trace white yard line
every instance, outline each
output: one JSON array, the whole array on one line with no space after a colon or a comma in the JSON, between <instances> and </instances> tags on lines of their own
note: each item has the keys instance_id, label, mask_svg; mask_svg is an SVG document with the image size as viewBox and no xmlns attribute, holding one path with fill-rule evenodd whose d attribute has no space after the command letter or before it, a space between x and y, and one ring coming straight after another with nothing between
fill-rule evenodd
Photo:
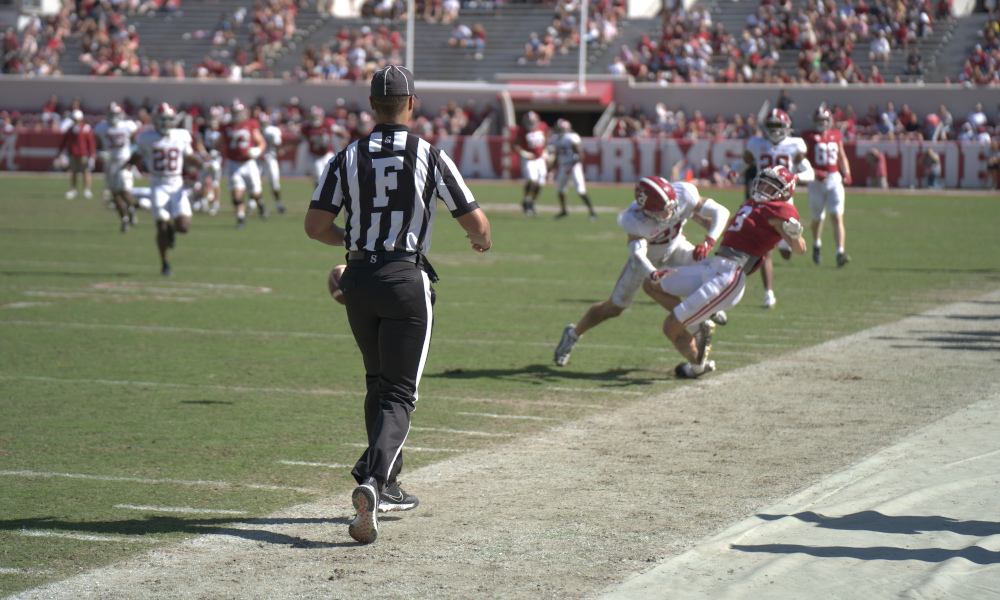
<instances>
[{"instance_id":1,"label":"white yard line","mask_svg":"<svg viewBox=\"0 0 1000 600\"><path fill-rule=\"evenodd\" d=\"M437 432L457 434L474 436L497 437L512 437L516 434L510 433L484 432L480 431L457 430L453 429L429 427L411 426L409 430L416 431L420 431ZM466 413L455 413L458 414L468 414Z\"/></svg>"},{"instance_id":2,"label":"white yard line","mask_svg":"<svg viewBox=\"0 0 1000 600\"><path fill-rule=\"evenodd\" d=\"M476 416L500 419L511 419L532 420L545 421L558 420L551 417L545 417L525 415L504 415L488 413L456 412L455 414L467 416Z\"/></svg>"},{"instance_id":3,"label":"white yard line","mask_svg":"<svg viewBox=\"0 0 1000 600\"><path fill-rule=\"evenodd\" d=\"M21 530L17 532L20 535L30 537L51 537L87 541L120 542L137 541L141 538L132 538L120 536L103 535L81 534L60 532L36 530ZM141 541L157 541L150 538L143 537Z\"/></svg>"},{"instance_id":4,"label":"white yard line","mask_svg":"<svg viewBox=\"0 0 1000 600\"><path fill-rule=\"evenodd\" d=\"M405 451L410 452L448 452L459 453L467 451L462 449L440 448L430 448L410 446L404 446ZM345 443L342 444L346 446L364 448L369 448L368 444L360 443Z\"/></svg>"},{"instance_id":5,"label":"white yard line","mask_svg":"<svg viewBox=\"0 0 1000 600\"><path fill-rule=\"evenodd\" d=\"M216 509L185 507L166 507L122 504L118 504L113 507L118 508L141 511L154 512L182 513L187 514L197 514L202 513L209 514L232 515L236 516L248 514L248 512L239 510Z\"/></svg>"},{"instance_id":6,"label":"white yard line","mask_svg":"<svg viewBox=\"0 0 1000 600\"><path fill-rule=\"evenodd\" d=\"M19 471L0 471L0 476L32 477L51 478L56 477L104 481L115 481L159 485L163 484L193 486L243 488L276 491L294 491L313 494L322 493L321 490L299 487L241 483L233 483L221 481L201 480L195 480L159 479L74 473L40 472L25 470Z\"/></svg>"},{"instance_id":7,"label":"white yard line","mask_svg":"<svg viewBox=\"0 0 1000 600\"><path fill-rule=\"evenodd\" d=\"M40 376L16 375L0 375L0 380L24 380L63 383L79 383L105 385L118 385L199 389L208 389L221 391L242 393L249 392L266 392L316 395L355 395L364 393L360 391L347 391L318 389L259 387L188 384L168 382L155 382L124 380L87 379L77 378L60 378Z\"/></svg>"}]
</instances>

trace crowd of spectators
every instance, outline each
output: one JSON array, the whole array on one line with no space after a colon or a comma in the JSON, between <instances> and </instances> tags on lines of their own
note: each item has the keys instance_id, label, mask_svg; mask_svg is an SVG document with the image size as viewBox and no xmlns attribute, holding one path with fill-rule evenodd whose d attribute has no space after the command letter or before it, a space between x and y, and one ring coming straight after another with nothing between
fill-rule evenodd
<instances>
[{"instance_id":1,"label":"crowd of spectators","mask_svg":"<svg viewBox=\"0 0 1000 600\"><path fill-rule=\"evenodd\" d=\"M588 0L588 16L586 26L582 31L579 25L579 17L581 6L579 0L557 0L552 21L543 33L531 32L525 46L524 54L517 60L520 65L531 63L541 66L548 66L556 54L567 54L580 45L581 41L589 46L605 47L613 42L618 34L618 21L626 16L626 2L622 0Z\"/></svg>"},{"instance_id":2,"label":"crowd of spectators","mask_svg":"<svg viewBox=\"0 0 1000 600\"><path fill-rule=\"evenodd\" d=\"M964 62L963 67L957 78L961 82L973 85L993 85L1000 84L1000 8L995 8L992 13L982 32L982 42L975 45L968 59Z\"/></svg>"},{"instance_id":3,"label":"crowd of spectators","mask_svg":"<svg viewBox=\"0 0 1000 600\"><path fill-rule=\"evenodd\" d=\"M364 81L370 79L374 72L387 64L402 64L402 51L405 44L404 38L398 30L385 25L378 26L374 29L366 25L353 29L344 24L333 39L317 48L314 44L308 44L302 55L302 64L295 69L293 76L296 80L331 80Z\"/></svg>"},{"instance_id":4,"label":"crowd of spectators","mask_svg":"<svg viewBox=\"0 0 1000 600\"><path fill-rule=\"evenodd\" d=\"M936 22L951 19L952 5L948 0L864 0L810 0L796 8L790 0L762 0L757 10L748 16L744 29L737 34L727 31L722 24L713 23L710 11L696 7L688 12L678 4L663 13L659 34L644 36L634 49L624 45L608 67L612 74L626 73L642 81L672 82L775 83L884 83L886 76L895 81L919 79L924 73L923 59L916 42L932 34ZM893 53L906 55L905 66L897 73L885 73Z\"/></svg>"}]
</instances>

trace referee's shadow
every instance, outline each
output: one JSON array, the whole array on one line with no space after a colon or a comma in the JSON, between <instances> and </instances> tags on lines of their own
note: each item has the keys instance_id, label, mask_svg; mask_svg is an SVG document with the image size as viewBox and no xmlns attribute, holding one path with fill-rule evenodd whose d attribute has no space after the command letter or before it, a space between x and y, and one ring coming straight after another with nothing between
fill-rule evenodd
<instances>
[{"instance_id":1,"label":"referee's shadow","mask_svg":"<svg viewBox=\"0 0 1000 600\"><path fill-rule=\"evenodd\" d=\"M423 378L436 378L452 380L487 380L513 382L535 385L550 385L554 383L565 383L569 380L584 381L598 383L601 387L612 388L640 386L647 386L673 378L668 374L653 372L647 369L621 367L608 369L602 372L580 372L547 365L525 365L507 369L492 368L486 369L468 369L464 368L446 369L438 373L424 373Z\"/></svg>"}]
</instances>

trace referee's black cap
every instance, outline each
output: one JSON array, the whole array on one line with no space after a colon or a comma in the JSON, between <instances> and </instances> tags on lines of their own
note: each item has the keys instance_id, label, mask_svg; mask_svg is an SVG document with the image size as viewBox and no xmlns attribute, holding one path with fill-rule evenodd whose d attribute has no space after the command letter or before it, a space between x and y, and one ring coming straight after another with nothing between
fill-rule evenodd
<instances>
[{"instance_id":1,"label":"referee's black cap","mask_svg":"<svg viewBox=\"0 0 1000 600\"><path fill-rule=\"evenodd\" d=\"M415 95L414 81L412 73L405 67L389 65L377 70L372 78L370 95L373 97L388 96L410 96Z\"/></svg>"}]
</instances>

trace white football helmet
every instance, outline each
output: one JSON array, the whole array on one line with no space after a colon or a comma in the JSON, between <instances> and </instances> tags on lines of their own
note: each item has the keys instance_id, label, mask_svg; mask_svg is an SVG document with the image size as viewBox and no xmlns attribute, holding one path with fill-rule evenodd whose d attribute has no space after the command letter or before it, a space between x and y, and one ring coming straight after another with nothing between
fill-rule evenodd
<instances>
[{"instance_id":1,"label":"white football helmet","mask_svg":"<svg viewBox=\"0 0 1000 600\"><path fill-rule=\"evenodd\" d=\"M796 176L783 165L776 165L765 168L759 172L752 183L751 194L754 201L759 203L768 202L788 201L794 193L796 181Z\"/></svg>"},{"instance_id":2,"label":"white football helmet","mask_svg":"<svg viewBox=\"0 0 1000 600\"><path fill-rule=\"evenodd\" d=\"M177 111L169 104L165 102L159 104L155 110L153 117L153 121L154 127L159 134L164 135L173 128L177 115Z\"/></svg>"},{"instance_id":3,"label":"white football helmet","mask_svg":"<svg viewBox=\"0 0 1000 600\"><path fill-rule=\"evenodd\" d=\"M540 118L537 112L533 111L529 111L524 114L522 120L522 124L526 130L533 130L540 122Z\"/></svg>"},{"instance_id":4,"label":"white football helmet","mask_svg":"<svg viewBox=\"0 0 1000 600\"><path fill-rule=\"evenodd\" d=\"M790 132L791 128L791 119L785 111L775 108L767 116L764 123L765 136L772 144L777 144L784 140Z\"/></svg>"},{"instance_id":5,"label":"white football helmet","mask_svg":"<svg viewBox=\"0 0 1000 600\"><path fill-rule=\"evenodd\" d=\"M124 112L121 106L115 102L111 102L108 107L106 114L107 121L112 126L117 125L121 120L123 118Z\"/></svg>"}]
</instances>

